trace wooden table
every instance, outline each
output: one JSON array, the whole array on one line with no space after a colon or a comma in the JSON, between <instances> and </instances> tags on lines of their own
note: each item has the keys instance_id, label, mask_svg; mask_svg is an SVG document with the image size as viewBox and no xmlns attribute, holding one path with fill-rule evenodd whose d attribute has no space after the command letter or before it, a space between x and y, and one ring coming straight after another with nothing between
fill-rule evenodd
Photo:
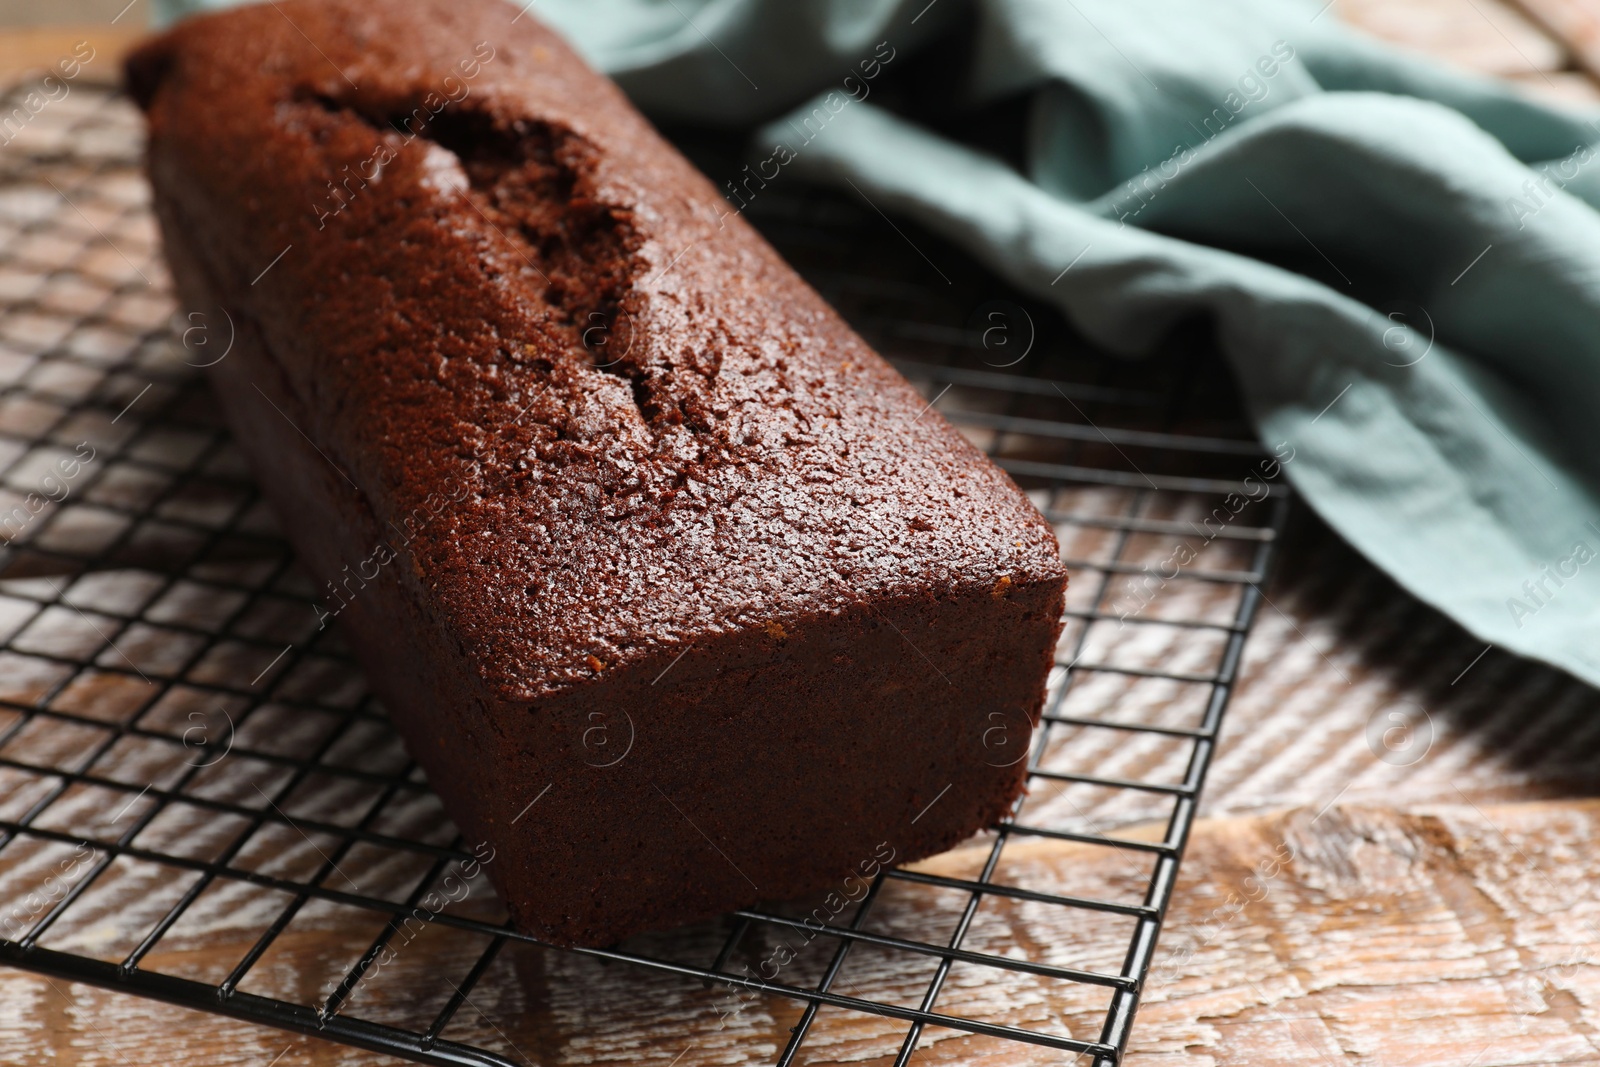
<instances>
[{"instance_id":1,"label":"wooden table","mask_svg":"<svg viewBox=\"0 0 1600 1067\"><path fill-rule=\"evenodd\" d=\"M1558 674L1484 647L1401 592L1308 516L1301 517L1257 628L1189 853L1127 1061L1132 1065L1423 1065L1600 1064L1600 834L1600 695ZM771 1061L797 1016L794 1004L762 1001L741 1014L736 1028L718 1030L707 992L635 981L621 987L590 962L573 961L517 977L484 1006L483 1035L535 1063L734 1064ZM393 1061L317 1041L12 971L0 971L0 1063L54 1065L355 1065ZM1336 0L1331 11L1380 35L1567 100L1600 100L1600 0ZM20 77L91 39L99 55L91 70L107 76L133 34L124 28L88 27L0 36L0 81ZM879 1019L824 1017L807 1048L810 1063L886 1063L903 1030ZM1083 959L1121 949L1121 933L1051 929L1052 916L1019 908L992 916L996 943L1065 944ZM1060 884L1122 877L1102 851L1045 841L1008 853L1008 859ZM1015 987L959 989L969 1008L1028 1022L1070 1017L1074 1009L1024 981ZM921 1062L1060 1063L1056 1053L935 1034ZM1406 758L1378 759L1368 741L1370 723L1397 707L1425 713ZM178 941L151 965L207 969L244 951L221 930L187 945ZM310 963L322 949L312 937L282 945L284 974ZM924 866L955 872L972 858L959 850ZM851 976L855 982L893 981L867 966Z\"/></svg>"}]
</instances>

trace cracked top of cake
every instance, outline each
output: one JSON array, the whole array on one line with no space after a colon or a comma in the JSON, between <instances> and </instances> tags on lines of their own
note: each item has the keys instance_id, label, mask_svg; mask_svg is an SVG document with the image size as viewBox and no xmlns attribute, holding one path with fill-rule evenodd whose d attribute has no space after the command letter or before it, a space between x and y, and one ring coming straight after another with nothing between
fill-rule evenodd
<instances>
[{"instance_id":1,"label":"cracked top of cake","mask_svg":"<svg viewBox=\"0 0 1600 1067\"><path fill-rule=\"evenodd\" d=\"M394 580L407 582L497 695L535 701L629 664L673 653L697 636L747 629L792 637L810 618L881 598L989 595L1062 580L1053 532L1008 478L945 422L813 292L621 95L530 16L509 24L503 5L439 0L288 1L190 20L129 59L129 88L149 114L153 156L173 211L229 308L258 329L291 403L285 413L348 479L388 538Z\"/></svg>"}]
</instances>

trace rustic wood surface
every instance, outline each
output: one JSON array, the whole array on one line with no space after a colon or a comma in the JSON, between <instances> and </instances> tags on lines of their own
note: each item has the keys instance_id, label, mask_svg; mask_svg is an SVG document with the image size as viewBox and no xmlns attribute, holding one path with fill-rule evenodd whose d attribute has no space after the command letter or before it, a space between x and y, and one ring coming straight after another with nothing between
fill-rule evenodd
<instances>
[{"instance_id":1,"label":"rustic wood surface","mask_svg":"<svg viewBox=\"0 0 1600 1067\"><path fill-rule=\"evenodd\" d=\"M145 32L136 25L132 14L122 26L96 25L55 27L51 26L0 31L0 85L7 85L40 74L65 57L72 55L80 42L87 42L94 51L94 58L83 66L82 78L100 84L113 84L120 78L120 59Z\"/></svg>"},{"instance_id":2,"label":"rustic wood surface","mask_svg":"<svg viewBox=\"0 0 1600 1067\"><path fill-rule=\"evenodd\" d=\"M1157 974L1134 1031L1130 1064L1403 1065L1600 1064L1600 909L1595 900L1600 781L1600 696L1561 675L1484 647L1403 594L1308 516L1302 516L1251 642L1241 683L1158 956ZM757 999L719 1026L718 991L655 977L534 950L507 950L450 1033L531 1063L740 1064L772 1061L798 1014L792 1002ZM0 969L0 1064L369 1064L392 1061L318 1041ZM1600 5L1590 0L1337 0L1331 12L1382 36L1565 99L1593 99ZM968 945L1115 971L1127 936L1115 922L1065 927L1071 912L986 903ZM282 903L268 893L237 891L204 902L149 960L153 968L213 979L241 956L264 911ZM1068 1000L1023 974L1001 984L955 970L943 1008L1093 1039L1103 1005L1080 993ZM312 907L252 974L247 989L305 1000L374 932ZM1008 846L1002 868L1064 892L1138 893L1147 872L1104 850L1035 842ZM809 1063L887 1063L904 1026L824 1011L801 1059ZM436 969L464 967L419 939L352 1008L377 1020L437 997ZM126 33L98 27L0 36L0 80L46 65L88 38L107 61L126 45ZM1150 778L1182 765L1183 750L1082 735L1068 739L1106 774ZM930 1030L918 1062L1061 1063L1063 1054ZM1086 675L1073 698L1147 719L1175 705L1170 691L1111 675ZM872 922L923 938L949 926L948 900L898 885ZM1043 811L1069 806L1095 825L1134 835L1158 812L1063 790L1029 799ZM919 996L927 974L856 951L840 981L872 995ZM121 947L118 927L90 910L55 934L60 945L107 955ZM171 891L129 864L108 890L143 893L157 910ZM1160 659L1159 640L1130 634L1096 656ZM1412 728L1397 745L1373 745L1373 727L1399 711ZM979 853L967 848L928 862L927 869L968 874ZM487 887L477 886L469 906L493 908ZM795 980L821 964L801 956Z\"/></svg>"},{"instance_id":3,"label":"rustic wood surface","mask_svg":"<svg viewBox=\"0 0 1600 1067\"><path fill-rule=\"evenodd\" d=\"M1127 1062L1134 1067L1250 1065L1272 1067L1344 1063L1454 1067L1600 1064L1600 907L1591 891L1600 874L1600 801L1533 802L1487 806L1458 802L1401 812L1354 804L1201 822L1196 832ZM772 1062L800 1013L793 1002L756 997L730 1016L724 994L680 979L637 975L620 982L606 966L567 955L510 949L496 962L452 1033L531 1064L651 1064L662 1067ZM0 970L0 1062L68 1067L308 1065L349 1067L379 1061L366 1053L79 986ZM998 903L981 911L968 944L1010 950L1031 959L1115 968L1127 935L1114 924L1061 926L1062 909ZM956 970L949 987L947 1007L985 1019L1041 1027L1067 1035L1094 1037L1103 1005L1092 995L1064 1001L1045 983L1019 973L999 983ZM1032 841L1008 851L1003 872L1066 892L1141 889L1143 877L1100 848ZM180 974L216 974L250 945L239 933L260 901L233 900L164 943L151 965ZM807 1064L890 1063L905 1027L887 1019L823 1011L804 1052ZM333 924L312 922L275 948L253 988L293 995L309 990L343 954L326 936ZM917 1056L921 1063L1046 1064L1070 1059L1052 1051L930 1029ZM378 991L361 990L360 1014L377 1017L437 991L428 969L440 961L421 940L408 947ZM873 929L924 935L954 922L948 901L903 885L880 908ZM927 976L858 951L847 962L839 987L872 996L917 997ZM982 862L982 850L964 848L918 866L957 875ZM790 966L813 973L826 962L827 950L813 947ZM83 947L97 947L92 925L77 935Z\"/></svg>"},{"instance_id":4,"label":"rustic wood surface","mask_svg":"<svg viewBox=\"0 0 1600 1067\"><path fill-rule=\"evenodd\" d=\"M1565 46L1574 64L1589 75L1600 77L1600 9L1590 0L1513 0L1516 4L1532 21Z\"/></svg>"}]
</instances>

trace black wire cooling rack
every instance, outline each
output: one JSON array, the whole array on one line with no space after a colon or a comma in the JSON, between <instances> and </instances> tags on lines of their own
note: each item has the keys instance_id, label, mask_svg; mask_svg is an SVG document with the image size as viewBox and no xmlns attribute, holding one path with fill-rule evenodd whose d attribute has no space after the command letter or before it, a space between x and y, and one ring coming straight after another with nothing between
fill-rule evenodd
<instances>
[{"instance_id":1,"label":"black wire cooling rack","mask_svg":"<svg viewBox=\"0 0 1600 1067\"><path fill-rule=\"evenodd\" d=\"M318 631L305 582L214 412L197 366L224 357L228 325L214 309L174 310L138 166L140 123L130 104L110 92L80 86L36 114L0 156L0 766L0 963L438 1065L559 1062L563 1045L539 1034L556 1027L575 1048L606 1013L694 1021L684 1032L718 1034L720 1062L792 1062L818 1044L897 1064L1030 1045L1051 1059L1118 1064L1155 957L1157 939L1289 499L1270 457L1250 438L1228 376L1197 330L1178 334L1166 355L1132 365L1103 357L929 235L888 226L868 204L796 186L764 190L747 215L959 427L1010 471L1057 525L1072 574L1066 634L1030 758L1030 791L1004 826L935 861L886 872L771 981L748 967L783 941L801 941L803 906L775 904L607 949L573 952L541 946L511 929L464 847L362 684L334 629Z\"/></svg>"}]
</instances>

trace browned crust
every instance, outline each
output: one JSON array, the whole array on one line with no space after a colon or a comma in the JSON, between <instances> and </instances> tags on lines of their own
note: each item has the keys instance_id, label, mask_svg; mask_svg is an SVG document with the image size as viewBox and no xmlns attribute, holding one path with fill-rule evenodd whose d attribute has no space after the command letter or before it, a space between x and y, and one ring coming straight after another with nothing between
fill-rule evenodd
<instances>
[{"instance_id":1,"label":"browned crust","mask_svg":"<svg viewBox=\"0 0 1600 1067\"><path fill-rule=\"evenodd\" d=\"M902 860L944 847L1001 816L1021 785L1021 766L996 766L982 739L995 714L1026 722L1037 717L1065 584L1052 531L1008 479L941 419L825 305L607 83L529 17L510 26L498 2L331 2L252 7L188 22L129 59L129 86L149 114L156 206L185 303L225 306L241 325L238 350L215 369L220 396L265 486L385 700L464 831L491 840L506 858L492 869L521 925L556 940L591 943L736 905L825 885L884 837ZM599 777L562 724L600 707L630 711L644 739L632 763ZM546 782L555 783L538 819L512 825L517 810ZM715 837L745 861L706 866L705 842ZM944 785L951 792L925 821L910 819ZM747 783L793 783L781 796ZM673 686L651 682L672 663Z\"/></svg>"}]
</instances>

